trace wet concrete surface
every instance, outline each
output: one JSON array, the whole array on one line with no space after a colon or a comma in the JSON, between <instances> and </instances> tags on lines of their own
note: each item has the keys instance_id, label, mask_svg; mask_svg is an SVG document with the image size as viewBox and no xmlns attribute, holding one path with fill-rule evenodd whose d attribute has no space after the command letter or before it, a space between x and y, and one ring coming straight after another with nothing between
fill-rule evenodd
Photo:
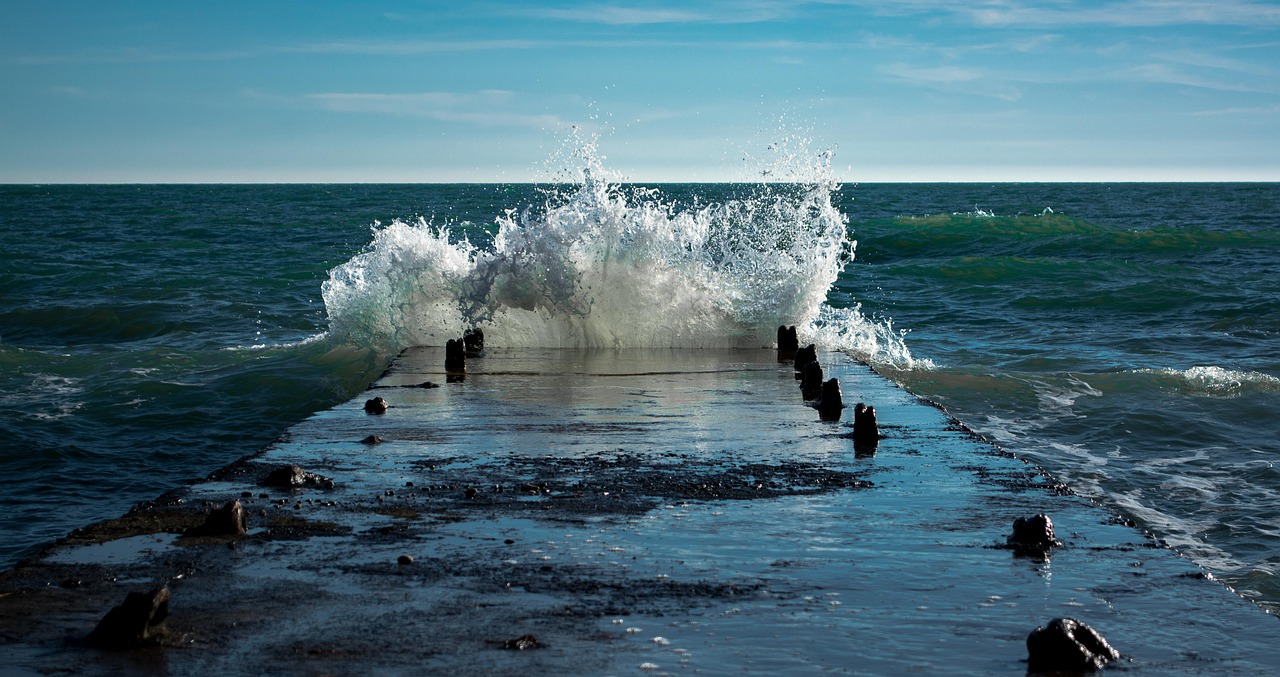
<instances>
[{"instance_id":1,"label":"wet concrete surface","mask_svg":"<svg viewBox=\"0 0 1280 677\"><path fill-rule=\"evenodd\" d=\"M840 354L820 354L827 376L839 378L848 408L841 422L824 422L802 399L792 368L766 351L578 351L493 349L468 363L465 380L449 383L443 370L443 349L418 349L405 353L365 396L309 418L268 449L112 521L84 528L0 576L0 645L14 674L399 674L768 674L855 673L1025 674L1026 635L1055 617L1075 617L1100 631L1124 656L1116 668L1147 674L1277 674L1280 658L1271 648L1280 633L1276 619L1209 578L1187 561L1030 466L975 437L946 415ZM167 583L172 593L169 615L153 638L129 648L102 650L83 641L101 617L129 593ZM1002 547L1016 518L1049 513L1064 544L1045 557L1025 557ZM238 499L248 511L249 533L244 537L183 536L214 507ZM853 447L851 406L860 401L875 405L884 438L873 451ZM272 470L291 463L334 481L289 489L259 485ZM386 414L365 413L366 398L385 398Z\"/></svg>"}]
</instances>

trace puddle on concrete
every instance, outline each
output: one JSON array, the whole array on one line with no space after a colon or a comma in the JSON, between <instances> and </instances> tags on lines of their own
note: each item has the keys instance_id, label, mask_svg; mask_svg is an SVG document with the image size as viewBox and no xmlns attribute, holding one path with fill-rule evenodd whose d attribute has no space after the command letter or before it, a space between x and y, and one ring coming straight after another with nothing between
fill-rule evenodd
<instances>
[{"instance_id":1,"label":"puddle on concrete","mask_svg":"<svg viewBox=\"0 0 1280 677\"><path fill-rule=\"evenodd\" d=\"M171 551L178 536L174 534L162 534L141 535L57 549L50 553L46 560L59 564L79 564L104 565L137 563Z\"/></svg>"}]
</instances>

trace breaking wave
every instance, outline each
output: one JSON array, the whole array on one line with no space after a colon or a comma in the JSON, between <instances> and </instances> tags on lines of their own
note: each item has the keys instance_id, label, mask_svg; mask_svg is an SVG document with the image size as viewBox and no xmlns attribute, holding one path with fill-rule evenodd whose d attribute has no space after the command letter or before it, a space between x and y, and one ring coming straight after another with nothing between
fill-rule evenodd
<instances>
[{"instance_id":1,"label":"breaking wave","mask_svg":"<svg viewBox=\"0 0 1280 677\"><path fill-rule=\"evenodd\" d=\"M439 345L475 326L484 330L489 345L515 347L620 348L759 348L773 345L778 325L797 325L801 339L848 351L867 361L909 366L914 362L901 337L887 323L868 320L857 309L827 306L827 293L853 255L856 243L847 236L847 218L832 204L832 193L840 186L829 175L829 154L820 154L805 179L743 187L744 197L716 201L696 197L678 204L658 191L609 180L591 144L579 153L582 166L574 183L544 189L540 208L510 209L495 218L496 231L487 245L475 245L470 238L489 233L463 224L440 227L422 218L374 226L373 239L363 252L333 269L322 288L333 338L393 355L410 346Z\"/></svg>"}]
</instances>

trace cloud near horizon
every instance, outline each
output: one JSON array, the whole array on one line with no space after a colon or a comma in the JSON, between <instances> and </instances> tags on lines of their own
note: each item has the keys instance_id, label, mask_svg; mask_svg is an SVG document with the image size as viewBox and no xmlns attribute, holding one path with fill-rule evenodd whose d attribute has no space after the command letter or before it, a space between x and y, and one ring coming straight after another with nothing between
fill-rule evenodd
<instances>
[{"instance_id":1,"label":"cloud near horizon","mask_svg":"<svg viewBox=\"0 0 1280 677\"><path fill-rule=\"evenodd\" d=\"M463 123L481 126L499 126L530 127L538 129L567 128L570 124L554 114L533 114L520 111L517 92L502 90L483 90L475 92L363 93L344 93L336 92L306 94L305 99L319 103L325 109L338 112L386 114L404 116L419 116L447 122Z\"/></svg>"}]
</instances>

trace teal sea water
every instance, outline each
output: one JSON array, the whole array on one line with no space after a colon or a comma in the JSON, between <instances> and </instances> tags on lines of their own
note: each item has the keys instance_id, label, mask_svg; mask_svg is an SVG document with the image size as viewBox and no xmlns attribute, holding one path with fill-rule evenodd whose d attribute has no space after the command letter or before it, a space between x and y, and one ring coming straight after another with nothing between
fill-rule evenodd
<instances>
[{"instance_id":1,"label":"teal sea water","mask_svg":"<svg viewBox=\"0 0 1280 677\"><path fill-rule=\"evenodd\" d=\"M0 496L0 564L8 565L75 527L112 516L263 447L308 414L356 396L402 347L437 343L478 322L494 344L613 347L765 345L781 320L800 321L804 338L863 357L914 392L941 404L975 430L1150 531L1249 597L1280 611L1280 305L1280 184L1082 184L664 185L646 189L588 180L583 186L482 185L0 186Z\"/></svg>"}]
</instances>

